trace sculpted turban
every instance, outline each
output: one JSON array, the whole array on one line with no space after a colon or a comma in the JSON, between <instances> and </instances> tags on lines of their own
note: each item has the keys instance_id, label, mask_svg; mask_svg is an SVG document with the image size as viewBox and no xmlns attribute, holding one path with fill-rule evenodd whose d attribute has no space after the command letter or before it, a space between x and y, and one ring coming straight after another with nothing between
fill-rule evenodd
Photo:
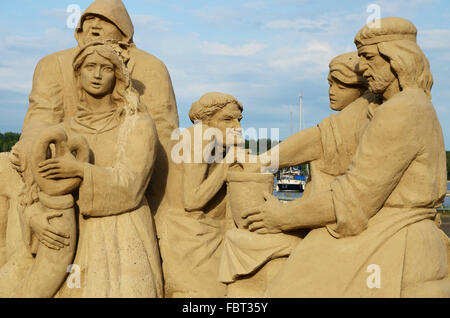
<instances>
[{"instance_id":1,"label":"sculpted turban","mask_svg":"<svg viewBox=\"0 0 450 318\"><path fill-rule=\"evenodd\" d=\"M417 30L415 26L409 21L405 19L396 17L390 17L376 20L374 24L369 24L363 27L355 37L355 43L358 49L363 46L377 44L383 42L387 42L401 40L408 40L416 42Z\"/></svg>"},{"instance_id":2,"label":"sculpted turban","mask_svg":"<svg viewBox=\"0 0 450 318\"><path fill-rule=\"evenodd\" d=\"M335 78L341 82L348 85L366 85L366 81L359 73L359 58L357 52L352 52L340 55L334 58L329 64L330 74L331 77Z\"/></svg>"}]
</instances>

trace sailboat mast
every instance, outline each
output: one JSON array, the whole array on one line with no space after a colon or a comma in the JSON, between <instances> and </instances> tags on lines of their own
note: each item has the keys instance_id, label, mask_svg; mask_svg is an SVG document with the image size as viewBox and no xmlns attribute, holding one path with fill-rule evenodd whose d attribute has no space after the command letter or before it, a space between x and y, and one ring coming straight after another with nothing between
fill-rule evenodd
<instances>
[{"instance_id":1,"label":"sailboat mast","mask_svg":"<svg viewBox=\"0 0 450 318\"><path fill-rule=\"evenodd\" d=\"M305 128L304 118L303 101L303 95L301 90L299 95L300 113L300 130L306 129Z\"/></svg>"}]
</instances>

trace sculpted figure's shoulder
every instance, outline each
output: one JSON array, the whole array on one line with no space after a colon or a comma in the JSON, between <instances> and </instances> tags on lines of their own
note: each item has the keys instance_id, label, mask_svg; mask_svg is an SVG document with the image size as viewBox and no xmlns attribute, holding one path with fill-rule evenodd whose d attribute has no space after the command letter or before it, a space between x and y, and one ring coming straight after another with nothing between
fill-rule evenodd
<instances>
[{"instance_id":1,"label":"sculpted figure's shoulder","mask_svg":"<svg viewBox=\"0 0 450 318\"><path fill-rule=\"evenodd\" d=\"M166 66L161 60L149 53L135 47L130 50L131 57L135 59L136 63L140 63L140 67L135 69L136 71L140 70L141 71L146 71L150 70L159 74L169 74Z\"/></svg>"},{"instance_id":2,"label":"sculpted figure's shoulder","mask_svg":"<svg viewBox=\"0 0 450 318\"><path fill-rule=\"evenodd\" d=\"M413 140L415 144L427 134L426 132L429 127L429 121L423 119L432 116L434 109L427 95L422 90L416 89L407 89L397 94L377 108L375 119L377 123L374 127L377 127L383 131L384 140L396 140L396 138L402 138L402 140Z\"/></svg>"},{"instance_id":3,"label":"sculpted figure's shoulder","mask_svg":"<svg viewBox=\"0 0 450 318\"><path fill-rule=\"evenodd\" d=\"M424 113L434 109L429 98L422 89L417 89L413 88L409 88L400 92L384 103L380 109L384 109L382 111L393 116L398 116L398 118L402 118L407 121L410 120L420 120Z\"/></svg>"},{"instance_id":4,"label":"sculpted figure's shoulder","mask_svg":"<svg viewBox=\"0 0 450 318\"><path fill-rule=\"evenodd\" d=\"M75 55L77 51L77 48L70 48L72 49L68 49L56 52L48 55L44 57L38 62L38 66L36 67L41 67L45 66L46 67L50 67L50 65L53 69L59 64L57 64L59 59L63 59L72 62ZM71 68L71 63L69 65Z\"/></svg>"}]
</instances>

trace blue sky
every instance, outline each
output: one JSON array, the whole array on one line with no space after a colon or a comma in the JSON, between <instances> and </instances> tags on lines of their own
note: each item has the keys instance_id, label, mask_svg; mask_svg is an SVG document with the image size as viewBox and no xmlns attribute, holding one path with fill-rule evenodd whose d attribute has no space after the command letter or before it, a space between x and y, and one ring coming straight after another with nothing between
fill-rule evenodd
<instances>
[{"instance_id":1,"label":"blue sky","mask_svg":"<svg viewBox=\"0 0 450 318\"><path fill-rule=\"evenodd\" d=\"M339 1L287 0L229 0L225 1L209 0L124 0L134 22L136 45L163 60L169 69L177 98L181 127L189 127L188 112L191 104L208 91L221 91L235 95L244 105L243 127L279 128L282 140L290 134L290 111L294 117L293 130L299 130L298 93L303 90L306 126L311 127L333 112L328 108L328 63L336 55L355 50L353 39L370 14L366 9L371 4L379 4L381 17L398 16L410 19L419 29L418 41L430 61L435 81L433 99L444 133L446 148L450 150L450 77L450 1L440 0ZM67 6L75 3L85 10L91 0L18 0L13 1L0 1L0 132L20 131L27 108L33 73L39 59L53 52L75 46L74 30L67 27Z\"/></svg>"}]
</instances>

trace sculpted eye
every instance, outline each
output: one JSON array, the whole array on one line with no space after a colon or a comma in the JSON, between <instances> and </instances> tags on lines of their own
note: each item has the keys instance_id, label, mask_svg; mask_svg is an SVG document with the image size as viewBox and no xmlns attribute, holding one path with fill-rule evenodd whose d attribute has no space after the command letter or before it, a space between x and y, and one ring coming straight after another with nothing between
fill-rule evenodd
<instances>
[{"instance_id":1,"label":"sculpted eye","mask_svg":"<svg viewBox=\"0 0 450 318\"><path fill-rule=\"evenodd\" d=\"M106 72L112 72L115 70L111 67L105 67L104 70Z\"/></svg>"}]
</instances>

